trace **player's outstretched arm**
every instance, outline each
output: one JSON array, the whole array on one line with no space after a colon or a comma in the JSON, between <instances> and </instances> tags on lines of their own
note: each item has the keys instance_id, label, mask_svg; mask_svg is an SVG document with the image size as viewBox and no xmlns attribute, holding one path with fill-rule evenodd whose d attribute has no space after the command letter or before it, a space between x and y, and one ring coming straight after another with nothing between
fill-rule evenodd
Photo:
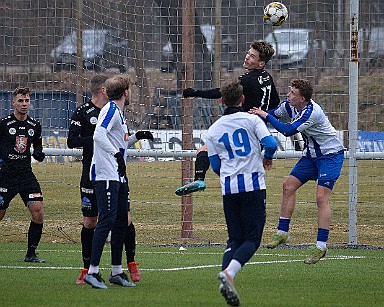
<instances>
[{"instance_id":1,"label":"player's outstretched arm","mask_svg":"<svg viewBox=\"0 0 384 307\"><path fill-rule=\"evenodd\" d=\"M187 88L183 90L183 97L185 98L194 97L198 97L210 99L217 99L221 98L221 95L220 88L217 88L205 90L196 90L192 88Z\"/></svg>"}]
</instances>

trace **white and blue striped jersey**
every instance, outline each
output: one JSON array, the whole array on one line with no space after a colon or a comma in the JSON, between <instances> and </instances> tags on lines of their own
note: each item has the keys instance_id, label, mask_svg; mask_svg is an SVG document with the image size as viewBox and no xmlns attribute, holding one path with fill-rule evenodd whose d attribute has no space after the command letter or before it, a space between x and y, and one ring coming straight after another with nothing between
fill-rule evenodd
<instances>
[{"instance_id":1,"label":"white and blue striped jersey","mask_svg":"<svg viewBox=\"0 0 384 307\"><path fill-rule=\"evenodd\" d=\"M324 155L341 151L344 149L343 145L337 136L337 132L328 119L321 107L315 102L315 101L310 100L306 106L300 111L290 105L288 101L284 101L275 109L269 112L271 114L278 118L282 117L286 115L291 119L290 126L300 132L301 132L304 142L303 155L306 156L315 158ZM285 132L278 129L281 133Z\"/></svg>"},{"instance_id":2,"label":"white and blue striped jersey","mask_svg":"<svg viewBox=\"0 0 384 307\"><path fill-rule=\"evenodd\" d=\"M128 130L125 118L122 112L115 102L109 101L100 111L93 138L94 142L93 144L94 148L90 172L90 180L111 180L123 182L127 179L120 177L117 170L118 168L117 160L114 156L117 152L121 152L126 161L126 151L128 144Z\"/></svg>"},{"instance_id":3,"label":"white and blue striped jersey","mask_svg":"<svg viewBox=\"0 0 384 307\"><path fill-rule=\"evenodd\" d=\"M224 115L213 124L208 130L206 137L206 142L208 149L208 156L213 156L218 155L221 163L220 170L220 179L223 195L240 193L266 189L265 178L265 171L263 165L263 158L261 150L260 140L271 134L266 125L259 117L245 112L237 112L232 114Z\"/></svg>"}]
</instances>

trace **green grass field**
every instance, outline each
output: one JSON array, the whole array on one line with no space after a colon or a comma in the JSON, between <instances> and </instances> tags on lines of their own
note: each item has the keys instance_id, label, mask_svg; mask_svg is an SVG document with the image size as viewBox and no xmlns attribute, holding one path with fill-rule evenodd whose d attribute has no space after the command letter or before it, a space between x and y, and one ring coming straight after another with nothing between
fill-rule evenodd
<instances>
[{"instance_id":1,"label":"green grass field","mask_svg":"<svg viewBox=\"0 0 384 307\"><path fill-rule=\"evenodd\" d=\"M215 243L224 244L226 240L226 229L222 207L222 200L218 177L210 169L206 179L208 187L206 191L193 194L193 237L187 240L181 239L181 198L174 194L175 189L181 185L181 161L167 162L129 162L127 167L131 194L132 217L137 229L137 240L139 244L156 244L191 243L202 244ZM70 163L46 163L34 165L34 169L43 189L45 209L44 233L42 239L43 243L57 242L66 243L75 241L79 242L82 217L80 209L79 182L81 171L81 162ZM358 244L384 247L384 221L383 198L384 160L376 161L359 161L359 167L357 208L358 220ZM296 245L314 243L317 231L316 186L314 182L310 182L298 191L296 208L291 225L292 244ZM331 206L333 214L329 243L330 246L345 246L348 242L349 207L348 200L348 160L346 160L340 178L336 184L331 197ZM276 228L281 198L281 185L296 160L276 160L272 169L267 175L267 221L262 244L270 239ZM12 201L4 220L0 222L0 242L25 242L30 216L18 196Z\"/></svg>"},{"instance_id":2,"label":"green grass field","mask_svg":"<svg viewBox=\"0 0 384 307\"><path fill-rule=\"evenodd\" d=\"M88 285L76 285L75 281L81 268L81 256L79 244L41 244L38 254L47 261L43 264L28 264L23 262L25 243L1 243L0 248L0 270L1 306L184 306L227 306L219 293L217 275L220 270L221 259L224 246L199 247L186 246L186 250L180 250L178 246L156 246L142 245L138 246L136 258L142 270L142 279L135 288L124 288L107 283L109 288L105 290L93 289ZM235 278L235 283L243 306L383 306L384 300L383 284L384 250L374 250L331 249L328 256L315 265L305 265L303 260L307 254L306 249L279 248L272 250L261 248ZM110 273L110 251L108 245L103 254L101 267L103 276L106 280Z\"/></svg>"},{"instance_id":3,"label":"green grass field","mask_svg":"<svg viewBox=\"0 0 384 307\"><path fill-rule=\"evenodd\" d=\"M218 291L217 275L220 270L221 259L227 237L218 178L209 170L207 177L208 190L193 195L193 237L186 239L181 237L181 198L174 195L174 191L180 185L181 161L169 162L129 162L128 175L130 181L132 213L137 233L137 259L143 272L143 279L134 290L111 286L106 291L93 289L89 286L77 286L75 282L82 265L81 257L80 232L82 219L78 186L81 169L80 162L65 163L35 164L34 169L43 189L45 206L45 218L43 236L38 251L41 257L46 260L46 264L25 264L24 259L30 215L18 197L13 200L4 220L0 222L0 272L1 306L100 306L104 305L159 306L226 306ZM359 249L348 248L348 231L348 166L346 162L332 195L333 220L329 242L330 252L327 258L316 265L305 265L303 261L308 253L303 247L315 241L317 228L316 223L315 184L311 182L298 192L297 203L290 233L293 240L291 247L272 250L261 248L237 276L235 281L243 306L384 306L384 297L382 289L384 260L384 242L383 177L384 161L359 161L358 200L358 221ZM268 241L275 230L281 196L281 185L295 161L291 160L277 160L267 176L267 220L262 243ZM104 278L108 280L110 257L107 247L103 255L101 267ZM186 246L187 251L180 251L179 246ZM373 246L379 248L368 249L364 246Z\"/></svg>"}]
</instances>

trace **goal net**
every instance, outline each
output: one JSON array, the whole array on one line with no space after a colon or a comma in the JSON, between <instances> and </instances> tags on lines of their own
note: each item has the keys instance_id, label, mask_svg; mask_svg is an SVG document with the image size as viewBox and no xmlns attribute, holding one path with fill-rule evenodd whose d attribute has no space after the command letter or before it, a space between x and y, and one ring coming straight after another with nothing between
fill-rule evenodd
<instances>
[{"instance_id":1,"label":"goal net","mask_svg":"<svg viewBox=\"0 0 384 307\"><path fill-rule=\"evenodd\" d=\"M153 142L144 141L131 148L128 169L132 206L133 220L137 228L138 243L165 244L190 242L200 244L225 243L226 234L219 180L210 170L207 175L207 190L186 198L177 197L174 192L183 182L193 179L193 161L196 149L204 143L206 130L223 112L221 101L197 98L186 101L182 97L182 88L204 89L219 87L226 80L239 77L244 71L241 65L253 39L266 39L274 45L276 53L266 68L273 77L281 99L285 97L291 78L307 78L315 85L314 100L321 104L345 145L347 158L352 151L355 163L345 160L341 176L332 192L331 205L333 211L330 244L361 244L384 246L383 173L384 129L382 93L384 89L383 69L384 65L384 4L382 0L359 1L357 29L351 26L351 1L325 1L291 0L283 1L289 12L288 20L278 28L263 23L263 7L270 1L230 1L182 0L140 1L84 0L55 1L7 0L1 2L0 61L0 118L12 113L11 92L18 86L29 86L32 90L32 116L41 122L43 129L43 142L47 157L45 163L34 163L34 169L43 189L46 211L43 241L79 241L82 217L79 188L81 169L81 150L67 150L66 139L71 116L77 105L89 99L90 80L96 74L129 74L134 80L133 101L125 111L128 127L133 130L150 129L155 137ZM280 145L273 169L267 173L267 223L264 236L266 241L275 230L280 208L282 183L300 155L300 138L283 138L280 133L273 133ZM296 210L293 217L291 234L296 244L315 242L317 229L316 183L308 183L298 191ZM19 197L14 199L0 225L0 240L24 240L30 218ZM357 239L351 242L350 233L351 224L356 226ZM350 106L354 91L358 103L357 112ZM352 82L351 73L358 66L357 85ZM357 147L350 150L351 140ZM357 127L351 132L355 120ZM357 117L351 121L355 112Z\"/></svg>"}]
</instances>

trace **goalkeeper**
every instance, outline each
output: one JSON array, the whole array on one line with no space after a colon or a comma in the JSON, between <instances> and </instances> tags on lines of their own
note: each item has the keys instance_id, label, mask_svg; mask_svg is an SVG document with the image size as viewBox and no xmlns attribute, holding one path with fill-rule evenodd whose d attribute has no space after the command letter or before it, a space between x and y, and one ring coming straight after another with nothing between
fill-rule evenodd
<instances>
[{"instance_id":1,"label":"goalkeeper","mask_svg":"<svg viewBox=\"0 0 384 307\"><path fill-rule=\"evenodd\" d=\"M76 282L78 284L85 284L84 277L87 274L90 262L93 236L97 221L98 213L98 209L93 187L89 177L90 167L93 154L93 136L100 111L103 106L105 106L108 100L104 83L108 78L106 75L97 75L91 79L90 91L92 96L90 100L77 108L72 117L69 129L67 144L69 148L83 147L83 157L82 162L83 168L80 183L80 192L82 205L83 221L83 226L81 232L82 254L84 268ZM141 280L141 273L134 259L136 246L135 231L135 227L131 220L131 215L128 211L128 226L124 241L127 260L127 264L130 275L132 281L137 282ZM139 131L135 134L130 136L130 142L131 144L141 139L154 139L150 131Z\"/></svg>"},{"instance_id":2,"label":"goalkeeper","mask_svg":"<svg viewBox=\"0 0 384 307\"><path fill-rule=\"evenodd\" d=\"M270 43L260 40L253 40L243 62L243 66L247 71L239 77L239 81L243 88L244 102L242 108L243 111L247 111L254 107L260 108L263 110L270 110L276 108L280 102L279 96L272 77L265 69L266 65L275 53L275 51ZM203 191L207 187L204 181L206 172L209 168L209 162L206 144L197 150L197 157L195 163L195 172L194 181L183 186L177 189L175 193L180 196L188 194L197 191ZM221 88L217 88L206 90L197 90L190 88L186 88L183 92L183 97L199 97L211 99L218 99L222 97Z\"/></svg>"}]
</instances>

